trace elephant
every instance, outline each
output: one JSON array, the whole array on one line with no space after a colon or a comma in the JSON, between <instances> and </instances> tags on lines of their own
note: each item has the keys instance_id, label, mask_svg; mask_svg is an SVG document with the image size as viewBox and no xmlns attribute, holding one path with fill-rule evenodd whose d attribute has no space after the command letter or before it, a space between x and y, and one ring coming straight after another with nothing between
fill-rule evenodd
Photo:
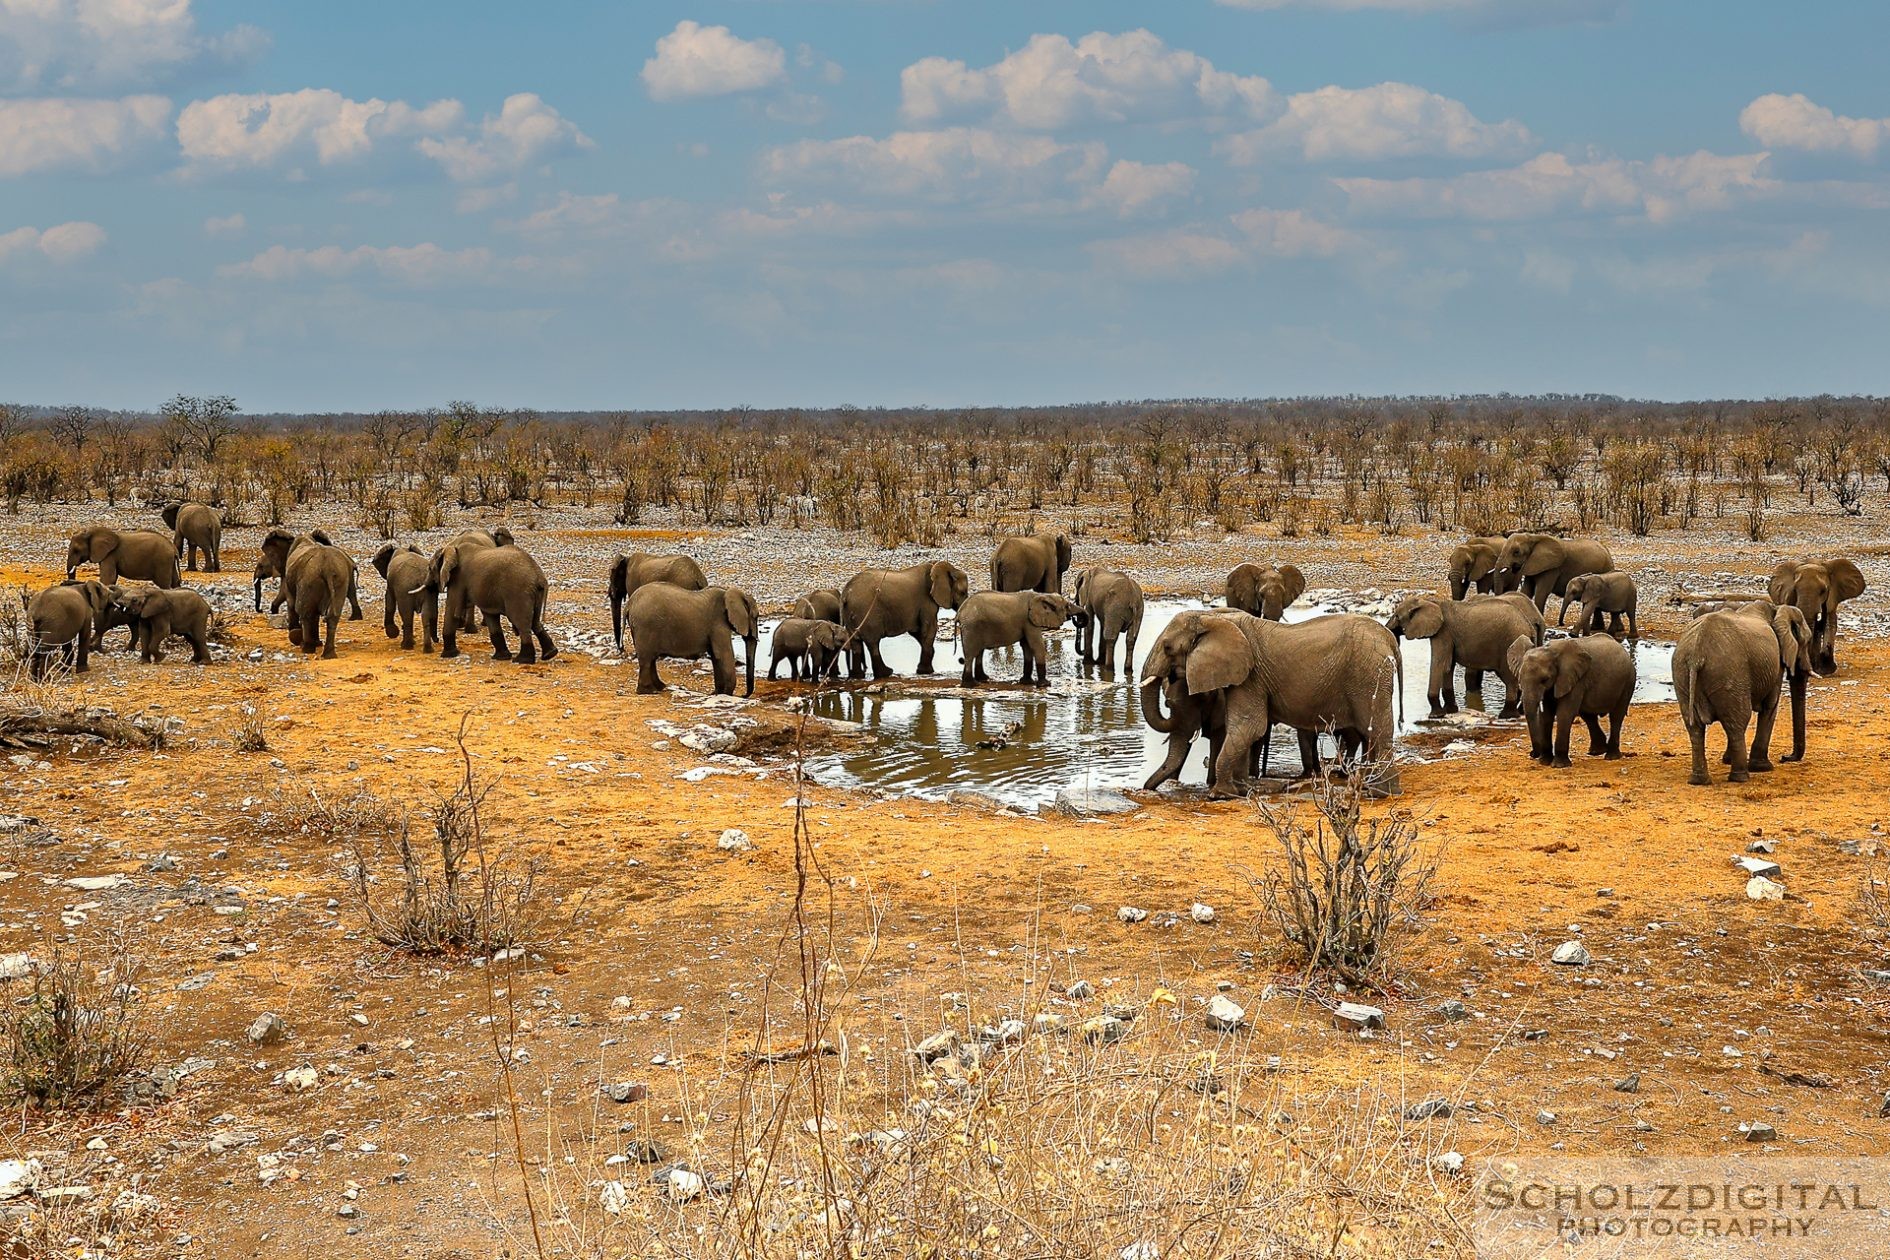
<instances>
[{"instance_id":1,"label":"elephant","mask_svg":"<svg viewBox=\"0 0 1890 1260\"><path fill-rule=\"evenodd\" d=\"M430 569L446 545L459 545L463 550L488 549L512 545L515 540L510 529L502 525L490 529L476 528L464 530L434 552L429 561ZM480 627L480 610L475 606L469 605L463 611L459 629L463 632L472 632ZM437 596L443 593L437 586L433 592Z\"/></svg>"},{"instance_id":2,"label":"elephant","mask_svg":"<svg viewBox=\"0 0 1890 1260\"><path fill-rule=\"evenodd\" d=\"M1195 699L1212 692L1225 692L1226 734L1215 760L1213 795L1230 797L1246 790L1254 748L1276 722L1307 733L1329 730L1356 737L1368 768L1364 790L1373 797L1397 794L1402 788L1394 757L1394 701L1402 689L1402 663L1395 637L1375 620L1355 614L1325 616L1294 624L1275 623L1235 610L1183 611L1163 630L1143 667L1142 697L1145 714L1156 698L1150 694L1178 681Z\"/></svg>"},{"instance_id":3,"label":"elephant","mask_svg":"<svg viewBox=\"0 0 1890 1260\"><path fill-rule=\"evenodd\" d=\"M988 680L983 661L986 650L1018 644L1023 650L1023 673L1019 681L1028 686L1034 669L1037 685L1047 685L1047 648L1043 632L1060 628L1066 621L1075 620L1080 628L1087 625L1090 615L1077 604L1059 595L1028 591L1007 592L987 591L969 595L958 612L959 648L963 661L961 683L967 687Z\"/></svg>"},{"instance_id":4,"label":"elephant","mask_svg":"<svg viewBox=\"0 0 1890 1260\"><path fill-rule=\"evenodd\" d=\"M1604 613L1608 615L1608 633L1618 638L1622 637L1624 614L1628 637L1638 640L1637 602L1638 598L1636 583L1631 575L1617 571L1582 574L1571 578L1566 585L1563 604L1557 623L1562 625L1568 606L1573 603L1581 605L1581 614L1577 624L1577 634L1601 633Z\"/></svg>"},{"instance_id":5,"label":"elephant","mask_svg":"<svg viewBox=\"0 0 1890 1260\"><path fill-rule=\"evenodd\" d=\"M1782 760L1801 761L1805 754L1805 696L1812 667L1812 628L1798 608L1754 600L1736 610L1707 613L1691 622L1678 640L1672 662L1676 699L1692 746L1691 785L1711 785L1705 752L1706 728L1718 723L1726 734L1730 782L1745 782L1752 773L1773 770L1769 750L1783 680L1790 679L1794 750ZM1744 743L1745 729L1757 714L1749 749Z\"/></svg>"},{"instance_id":6,"label":"elephant","mask_svg":"<svg viewBox=\"0 0 1890 1260\"><path fill-rule=\"evenodd\" d=\"M794 602L791 617L820 621L832 621L844 625L843 603L840 591L830 588L824 588L803 594ZM857 642L844 644L849 664L849 672L857 676L865 671L866 653L863 645Z\"/></svg>"},{"instance_id":7,"label":"elephant","mask_svg":"<svg viewBox=\"0 0 1890 1260\"><path fill-rule=\"evenodd\" d=\"M1285 609L1302 595L1306 587L1306 579L1295 565L1261 566L1243 562L1228 575L1225 588L1227 606L1273 622L1282 620Z\"/></svg>"},{"instance_id":8,"label":"elephant","mask_svg":"<svg viewBox=\"0 0 1890 1260\"><path fill-rule=\"evenodd\" d=\"M1192 747L1196 735L1206 733L1208 740L1207 783L1210 790L1215 786L1217 765L1226 730L1226 692L1217 690L1195 695L1189 693L1184 679L1174 675L1157 687L1142 686L1140 696L1144 720L1151 729L1168 736L1166 757L1144 783L1144 790L1153 791L1166 781L1178 778ZM1161 711L1164 699L1167 703L1167 713Z\"/></svg>"},{"instance_id":9,"label":"elephant","mask_svg":"<svg viewBox=\"0 0 1890 1260\"><path fill-rule=\"evenodd\" d=\"M874 678L887 678L892 672L883 659L880 644L884 638L910 634L919 643L918 675L933 674L933 655L940 609L958 609L968 597L968 575L948 561L938 560L897 570L869 569L853 576L842 589L843 625L848 631L848 645L862 644L871 660ZM856 678L862 675L865 664L850 652L849 675Z\"/></svg>"},{"instance_id":10,"label":"elephant","mask_svg":"<svg viewBox=\"0 0 1890 1260\"><path fill-rule=\"evenodd\" d=\"M1041 593L1061 595L1062 577L1070 565L1072 549L1068 534L1060 531L1041 530L1027 537L1013 537L1002 540L995 550L990 563L991 588L999 592L1037 591Z\"/></svg>"},{"instance_id":11,"label":"elephant","mask_svg":"<svg viewBox=\"0 0 1890 1260\"><path fill-rule=\"evenodd\" d=\"M746 645L746 679L744 695L752 696L759 624L755 601L738 587L711 587L695 590L657 581L643 585L626 601L626 618L638 664L637 694L656 694L666 689L657 672L659 658L697 659L707 656L712 661L715 694L734 695L736 670L732 639L740 636Z\"/></svg>"},{"instance_id":12,"label":"elephant","mask_svg":"<svg viewBox=\"0 0 1890 1260\"><path fill-rule=\"evenodd\" d=\"M148 530L120 532L108 526L98 525L79 530L69 541L66 569L68 581L75 578L78 565L89 562L97 563L100 582L109 587L123 577L147 581L162 589L176 588L181 582L173 540L160 533Z\"/></svg>"},{"instance_id":13,"label":"elephant","mask_svg":"<svg viewBox=\"0 0 1890 1260\"><path fill-rule=\"evenodd\" d=\"M834 620L791 617L778 622L771 637L771 662L767 677L771 681L776 678L778 665L785 659L790 665L790 678L814 681L831 673L841 653L845 632Z\"/></svg>"},{"instance_id":14,"label":"elephant","mask_svg":"<svg viewBox=\"0 0 1890 1260\"><path fill-rule=\"evenodd\" d=\"M371 563L386 581L384 601L384 627L388 638L400 637L403 651L414 648L414 621L418 613L422 629L422 652L431 654L438 639L439 593L432 583L430 559L417 547L410 544L401 549L390 541L378 549ZM398 631L395 621L397 611L402 622Z\"/></svg>"},{"instance_id":15,"label":"elephant","mask_svg":"<svg viewBox=\"0 0 1890 1260\"><path fill-rule=\"evenodd\" d=\"M1519 636L1510 644L1506 663L1518 680L1530 734L1532 759L1546 765L1568 768L1571 729L1577 714L1586 721L1590 737L1589 755L1619 761L1621 727L1633 697L1637 669L1627 650L1611 636L1589 636L1536 645L1526 636ZM1609 717L1610 731L1604 738L1599 718Z\"/></svg>"},{"instance_id":16,"label":"elephant","mask_svg":"<svg viewBox=\"0 0 1890 1260\"><path fill-rule=\"evenodd\" d=\"M335 637L343 605L354 596L356 581L355 563L345 551L327 542L321 533L293 536L278 528L265 537L258 571L280 553L281 587L272 609L286 602L289 612L288 641L309 655L320 648L323 659L335 659ZM320 633L323 621L327 630L325 643ZM257 578L256 588L259 600L261 577Z\"/></svg>"},{"instance_id":17,"label":"elephant","mask_svg":"<svg viewBox=\"0 0 1890 1260\"><path fill-rule=\"evenodd\" d=\"M1844 558L1828 558L1820 560L1784 562L1775 569L1769 583L1771 603L1796 607L1812 628L1814 668L1820 675L1837 673L1835 650L1838 635L1837 616L1839 603L1861 596L1867 588L1865 580L1856 563Z\"/></svg>"},{"instance_id":18,"label":"elephant","mask_svg":"<svg viewBox=\"0 0 1890 1260\"><path fill-rule=\"evenodd\" d=\"M274 528L266 534L259 547L259 556L253 572L254 604L256 611L262 612L261 593L263 582L270 577L285 579L287 558L301 540L306 539L323 546L334 546L331 537L319 527L305 535L296 535L283 528ZM346 598L351 608L350 620L362 620L363 616L352 569ZM287 601L286 583L279 585L277 594L268 609L271 615L280 610Z\"/></svg>"},{"instance_id":19,"label":"elephant","mask_svg":"<svg viewBox=\"0 0 1890 1260\"><path fill-rule=\"evenodd\" d=\"M643 585L654 582L663 582L688 590L702 590L708 586L707 579L696 561L685 555L655 555L639 552L616 555L609 574L608 595L611 608L614 638L620 655L623 648L623 624L622 613L624 602ZM838 610L836 606L834 616L828 619L838 621Z\"/></svg>"},{"instance_id":20,"label":"elephant","mask_svg":"<svg viewBox=\"0 0 1890 1260\"><path fill-rule=\"evenodd\" d=\"M201 666L212 662L208 647L211 607L201 594L186 588L169 589L144 588L131 590L114 589L111 601L134 618L133 635L145 663L161 663L164 658L163 643L173 634L184 637L191 645L193 663Z\"/></svg>"},{"instance_id":21,"label":"elephant","mask_svg":"<svg viewBox=\"0 0 1890 1260\"><path fill-rule=\"evenodd\" d=\"M1102 668L1113 675L1117 638L1124 638L1124 662L1133 670L1135 649L1144 616L1144 593L1139 583L1123 573L1103 568L1086 568L1076 572L1074 579L1074 601L1088 613L1087 620L1079 624L1080 659L1086 664L1099 659Z\"/></svg>"},{"instance_id":22,"label":"elephant","mask_svg":"<svg viewBox=\"0 0 1890 1260\"><path fill-rule=\"evenodd\" d=\"M559 652L543 623L549 585L541 568L530 554L512 543L492 547L453 541L437 551L430 561L430 584L434 590L445 592L441 659L452 659L459 655L457 637L473 608L482 611L497 661L515 659L507 644L501 618L510 622L519 643L516 659L522 667L553 659Z\"/></svg>"},{"instance_id":23,"label":"elephant","mask_svg":"<svg viewBox=\"0 0 1890 1260\"><path fill-rule=\"evenodd\" d=\"M1590 539L1564 539L1542 533L1518 533L1507 537L1498 558L1498 567L1508 590L1518 589L1530 596L1539 610L1545 611L1550 595L1564 595L1564 610L1568 602L1565 593L1567 581L1582 574L1607 572L1614 569L1613 557L1604 543Z\"/></svg>"},{"instance_id":24,"label":"elephant","mask_svg":"<svg viewBox=\"0 0 1890 1260\"><path fill-rule=\"evenodd\" d=\"M1500 596L1479 596L1465 600L1445 599L1435 595L1416 595L1401 600L1386 623L1394 637L1430 640L1431 665L1427 694L1432 718L1459 711L1455 694L1455 668L1464 667L1467 691L1480 692L1483 671L1495 671L1505 686L1505 701L1498 718L1512 719L1521 715L1517 678L1506 663L1509 644L1520 635L1539 645L1544 635L1543 617L1531 601L1518 593Z\"/></svg>"},{"instance_id":25,"label":"elephant","mask_svg":"<svg viewBox=\"0 0 1890 1260\"><path fill-rule=\"evenodd\" d=\"M1451 597L1456 600L1465 599L1472 587L1479 593L1505 593L1504 579L1497 567L1498 557L1506 540L1501 536L1474 536L1454 547L1449 559L1449 581Z\"/></svg>"},{"instance_id":26,"label":"elephant","mask_svg":"<svg viewBox=\"0 0 1890 1260\"><path fill-rule=\"evenodd\" d=\"M187 559L186 569L197 570L198 555L202 554L205 572L220 572L220 542L223 516L217 509L202 504L173 502L165 506L160 513L166 526L173 531L176 555L180 560Z\"/></svg>"},{"instance_id":27,"label":"elephant","mask_svg":"<svg viewBox=\"0 0 1890 1260\"><path fill-rule=\"evenodd\" d=\"M41 591L28 600L23 589L21 595L29 634L29 675L34 682L44 680L50 658L56 654L75 673L88 672L95 625L111 604L111 588L98 580L64 582Z\"/></svg>"}]
</instances>

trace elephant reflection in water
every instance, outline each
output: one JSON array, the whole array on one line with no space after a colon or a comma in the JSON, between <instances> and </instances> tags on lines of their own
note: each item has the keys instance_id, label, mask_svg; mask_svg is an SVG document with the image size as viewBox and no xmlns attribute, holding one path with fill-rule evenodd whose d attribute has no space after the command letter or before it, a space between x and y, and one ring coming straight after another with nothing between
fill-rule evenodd
<instances>
[{"instance_id":1,"label":"elephant reflection in water","mask_svg":"<svg viewBox=\"0 0 1890 1260\"><path fill-rule=\"evenodd\" d=\"M958 740L964 748L986 747L998 750L1012 744L1044 747L1049 707L1043 704L1015 705L989 705L978 702L961 702L960 709Z\"/></svg>"}]
</instances>

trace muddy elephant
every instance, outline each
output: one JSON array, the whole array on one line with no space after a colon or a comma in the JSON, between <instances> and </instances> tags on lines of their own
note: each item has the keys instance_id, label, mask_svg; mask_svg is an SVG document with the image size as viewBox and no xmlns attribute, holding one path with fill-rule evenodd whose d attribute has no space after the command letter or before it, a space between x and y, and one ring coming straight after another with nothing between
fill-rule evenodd
<instances>
[{"instance_id":1,"label":"muddy elephant","mask_svg":"<svg viewBox=\"0 0 1890 1260\"><path fill-rule=\"evenodd\" d=\"M931 674L939 613L944 609L958 610L969 594L967 574L949 562L941 560L918 564L900 570L868 569L850 578L842 590L843 626L847 629L849 645L863 645L871 661L874 678L886 678L893 672L884 662L880 644L886 638L909 634L919 643L918 675ZM863 672L863 663L850 653L849 676L858 678Z\"/></svg>"},{"instance_id":2,"label":"muddy elephant","mask_svg":"<svg viewBox=\"0 0 1890 1260\"><path fill-rule=\"evenodd\" d=\"M642 586L626 601L625 618L638 664L637 694L656 694L666 689L657 672L657 662L665 658L693 660L708 657L712 662L715 694L734 695L737 673L732 641L737 636L745 641L746 676L744 694L752 696L759 624L755 601L741 589L718 587L691 590L659 581Z\"/></svg>"},{"instance_id":3,"label":"muddy elephant","mask_svg":"<svg viewBox=\"0 0 1890 1260\"><path fill-rule=\"evenodd\" d=\"M841 654L845 631L835 620L790 617L777 624L770 639L771 649L770 667L767 676L772 682L777 676L778 665L785 660L790 664L790 679L813 681L829 676Z\"/></svg>"},{"instance_id":4,"label":"muddy elephant","mask_svg":"<svg viewBox=\"0 0 1890 1260\"><path fill-rule=\"evenodd\" d=\"M549 585L541 568L530 554L514 544L486 547L455 542L440 549L430 561L430 584L446 595L442 619L442 660L459 656L457 636L474 609L482 613L497 661L513 660L501 619L509 621L519 644L516 659L522 667L553 659L559 651L543 623Z\"/></svg>"},{"instance_id":5,"label":"muddy elephant","mask_svg":"<svg viewBox=\"0 0 1890 1260\"><path fill-rule=\"evenodd\" d=\"M1608 619L1607 633L1619 638L1623 635L1623 619L1625 615L1627 637L1638 639L1637 603L1638 591L1633 577L1625 572L1613 570L1579 575L1568 580L1557 624L1562 625L1570 604L1580 604L1581 612L1577 625L1577 634L1601 633L1604 613Z\"/></svg>"},{"instance_id":6,"label":"muddy elephant","mask_svg":"<svg viewBox=\"0 0 1890 1260\"><path fill-rule=\"evenodd\" d=\"M1066 532L1041 530L1029 536L1006 538L999 543L990 562L991 589L1000 592L1034 591L1061 595L1062 579L1070 564L1072 553L1071 540Z\"/></svg>"},{"instance_id":7,"label":"muddy elephant","mask_svg":"<svg viewBox=\"0 0 1890 1260\"><path fill-rule=\"evenodd\" d=\"M65 667L76 673L87 672L97 624L111 604L111 588L96 580L66 582L41 591L28 599L23 589L21 593L28 633L29 676L36 682L44 679L52 658L57 655Z\"/></svg>"},{"instance_id":8,"label":"muddy elephant","mask_svg":"<svg viewBox=\"0 0 1890 1260\"><path fill-rule=\"evenodd\" d=\"M1503 593L1508 588L1503 584L1505 579L1498 569L1498 558L1506 539L1502 536L1474 536L1453 547L1448 564L1449 587L1452 599L1463 600L1473 588L1477 593Z\"/></svg>"},{"instance_id":9,"label":"muddy elephant","mask_svg":"<svg viewBox=\"0 0 1890 1260\"><path fill-rule=\"evenodd\" d=\"M963 662L961 681L966 687L989 679L984 667L984 654L991 649L1018 645L1022 649L1023 663L1020 683L1030 685L1034 671L1036 684L1047 685L1047 646L1043 634L1075 619L1080 629L1090 617L1078 604L1059 595L1028 591L1007 592L987 591L970 595L958 611L959 647Z\"/></svg>"},{"instance_id":10,"label":"muddy elephant","mask_svg":"<svg viewBox=\"0 0 1890 1260\"><path fill-rule=\"evenodd\" d=\"M1838 634L1837 616L1839 603L1861 596L1867 588L1865 580L1856 563L1844 558L1827 558L1822 560L1784 562L1775 569L1769 583L1771 603L1796 607L1810 626L1813 634L1813 664L1818 674L1829 675L1838 671L1835 651Z\"/></svg>"},{"instance_id":11,"label":"muddy elephant","mask_svg":"<svg viewBox=\"0 0 1890 1260\"><path fill-rule=\"evenodd\" d=\"M1164 629L1143 665L1141 683L1145 713L1153 699L1149 692L1179 681L1191 696L1225 692L1226 734L1216 760L1213 793L1221 797L1245 792L1255 746L1276 723L1304 732L1350 732L1358 738L1366 768L1364 790L1375 797L1398 793L1401 784L1394 758L1395 699L1401 690L1402 664L1396 640L1384 626L1362 615L1340 614L1293 624L1274 623L1233 609L1182 612Z\"/></svg>"},{"instance_id":12,"label":"muddy elephant","mask_svg":"<svg viewBox=\"0 0 1890 1260\"><path fill-rule=\"evenodd\" d=\"M1075 601L1088 615L1087 621L1079 624L1080 659L1086 664L1097 660L1105 671L1113 674L1116 664L1116 642L1123 639L1123 658L1126 667L1133 670L1135 649L1145 611L1144 592L1136 580L1120 572L1102 568L1086 568L1076 572L1073 586Z\"/></svg>"},{"instance_id":13,"label":"muddy elephant","mask_svg":"<svg viewBox=\"0 0 1890 1260\"><path fill-rule=\"evenodd\" d=\"M1550 595L1564 596L1568 581L1583 574L1606 572L1614 569L1613 557L1605 544L1593 539L1565 539L1542 533L1519 533L1507 537L1498 558L1498 569L1502 576L1504 590L1520 590L1531 598L1539 610L1545 610Z\"/></svg>"},{"instance_id":14,"label":"muddy elephant","mask_svg":"<svg viewBox=\"0 0 1890 1260\"><path fill-rule=\"evenodd\" d=\"M1464 600L1446 599L1436 595L1416 595L1401 600L1385 624L1395 637L1429 640L1431 661L1427 694L1432 718L1458 711L1454 672L1459 665L1466 671L1466 691L1480 693L1483 672L1494 671L1504 683L1505 699L1499 718L1514 718L1522 715L1516 677L1508 665L1508 646L1520 635L1540 645L1544 633L1543 618L1532 602L1518 593L1500 596L1478 596Z\"/></svg>"},{"instance_id":15,"label":"muddy elephant","mask_svg":"<svg viewBox=\"0 0 1890 1260\"><path fill-rule=\"evenodd\" d=\"M196 570L201 552L204 572L220 572L220 543L223 515L216 509L199 503L171 503L162 508L161 515L167 528L172 530L176 556L181 560L186 560L185 569Z\"/></svg>"},{"instance_id":16,"label":"muddy elephant","mask_svg":"<svg viewBox=\"0 0 1890 1260\"><path fill-rule=\"evenodd\" d=\"M616 555L609 573L608 590L615 642L620 655L623 649L623 603L643 585L655 582L664 582L688 590L701 590L709 586L706 577L695 560L685 555L659 555L638 552Z\"/></svg>"},{"instance_id":17,"label":"muddy elephant","mask_svg":"<svg viewBox=\"0 0 1890 1260\"><path fill-rule=\"evenodd\" d=\"M89 562L98 565L99 580L108 587L123 577L146 581L162 589L176 588L181 581L173 540L163 534L148 530L119 531L104 524L80 529L69 541L66 567L68 580L75 579L78 566Z\"/></svg>"},{"instance_id":18,"label":"muddy elephant","mask_svg":"<svg viewBox=\"0 0 1890 1260\"><path fill-rule=\"evenodd\" d=\"M209 603L198 592L184 588L166 590L149 587L131 590L119 589L112 594L112 602L133 617L133 638L145 663L161 663L164 658L163 644L172 634L185 638L191 646L193 663L203 666L212 662L208 646L212 615Z\"/></svg>"},{"instance_id":19,"label":"muddy elephant","mask_svg":"<svg viewBox=\"0 0 1890 1260\"><path fill-rule=\"evenodd\" d=\"M1671 661L1677 701L1692 747L1691 785L1711 785L1705 746L1707 728L1717 723L1725 733L1730 782L1746 781L1752 773L1773 770L1769 749L1783 682L1790 680L1794 750L1781 760L1798 761L1804 759L1806 692L1813 665L1813 630L1799 609L1755 600L1736 610L1707 613L1689 624L1678 641ZM1745 742L1745 730L1757 715L1749 748Z\"/></svg>"},{"instance_id":20,"label":"muddy elephant","mask_svg":"<svg viewBox=\"0 0 1890 1260\"><path fill-rule=\"evenodd\" d=\"M271 609L287 604L289 642L309 655L320 649L323 660L335 658L335 638L343 607L354 597L356 579L355 564L350 556L319 533L291 536L286 530L274 529L264 538L255 587L259 601L263 565L279 563L281 586ZM325 642L320 630L326 624Z\"/></svg>"},{"instance_id":21,"label":"muddy elephant","mask_svg":"<svg viewBox=\"0 0 1890 1260\"><path fill-rule=\"evenodd\" d=\"M1571 730L1577 715L1585 721L1590 735L1589 755L1621 759L1620 733L1636 685L1636 668L1632 657L1619 642L1608 636L1588 636L1536 645L1521 635L1509 647L1507 664L1518 681L1530 734L1532 759L1546 765L1568 768ZM1609 732L1603 735L1600 718L1609 718Z\"/></svg>"},{"instance_id":22,"label":"muddy elephant","mask_svg":"<svg viewBox=\"0 0 1890 1260\"><path fill-rule=\"evenodd\" d=\"M412 650L415 645L413 630L416 616L420 619L422 631L422 651L431 654L438 639L439 593L432 584L430 559L414 545L399 547L390 542L383 545L372 558L372 565L386 581L384 600L384 628L388 638L400 637L402 650ZM396 628L396 614L401 624Z\"/></svg>"},{"instance_id":23,"label":"muddy elephant","mask_svg":"<svg viewBox=\"0 0 1890 1260\"><path fill-rule=\"evenodd\" d=\"M259 545L258 559L253 571L254 608L262 612L261 592L263 584L270 577L285 579L287 558L300 540L306 539L323 546L335 546L327 532L318 528L305 535L296 535L285 529L275 527L267 533ZM349 620L362 620L363 616L352 569L346 599L351 611ZM286 583L281 583L268 611L272 615L280 610L287 601Z\"/></svg>"},{"instance_id":24,"label":"muddy elephant","mask_svg":"<svg viewBox=\"0 0 1890 1260\"><path fill-rule=\"evenodd\" d=\"M1243 563L1230 572L1226 581L1225 592L1227 606L1267 620L1281 621L1285 610L1306 590L1306 581L1300 570L1292 564L1260 566L1250 563Z\"/></svg>"}]
</instances>

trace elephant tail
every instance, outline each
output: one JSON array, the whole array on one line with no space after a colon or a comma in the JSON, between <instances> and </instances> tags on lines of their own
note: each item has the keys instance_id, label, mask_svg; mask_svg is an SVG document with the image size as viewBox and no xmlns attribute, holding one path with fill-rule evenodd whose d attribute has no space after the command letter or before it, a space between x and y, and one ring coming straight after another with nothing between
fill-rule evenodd
<instances>
[{"instance_id":1,"label":"elephant tail","mask_svg":"<svg viewBox=\"0 0 1890 1260\"><path fill-rule=\"evenodd\" d=\"M1688 711L1686 717L1690 725L1705 727L1713 721L1713 713L1699 685L1700 659L1696 656L1689 660L1687 669L1688 691Z\"/></svg>"}]
</instances>

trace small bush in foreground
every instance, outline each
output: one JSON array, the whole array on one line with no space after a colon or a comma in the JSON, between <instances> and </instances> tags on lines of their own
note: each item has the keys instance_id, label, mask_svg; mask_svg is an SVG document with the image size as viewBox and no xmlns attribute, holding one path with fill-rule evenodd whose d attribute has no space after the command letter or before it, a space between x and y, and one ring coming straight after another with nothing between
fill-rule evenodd
<instances>
[{"instance_id":1,"label":"small bush in foreground","mask_svg":"<svg viewBox=\"0 0 1890 1260\"><path fill-rule=\"evenodd\" d=\"M121 940L109 944L101 967L81 953L58 952L35 966L29 976L0 985L0 1052L4 1052L4 1088L7 1095L41 1105L62 1106L98 1098L144 1066L149 1056L149 1042L135 981L142 967Z\"/></svg>"}]
</instances>

